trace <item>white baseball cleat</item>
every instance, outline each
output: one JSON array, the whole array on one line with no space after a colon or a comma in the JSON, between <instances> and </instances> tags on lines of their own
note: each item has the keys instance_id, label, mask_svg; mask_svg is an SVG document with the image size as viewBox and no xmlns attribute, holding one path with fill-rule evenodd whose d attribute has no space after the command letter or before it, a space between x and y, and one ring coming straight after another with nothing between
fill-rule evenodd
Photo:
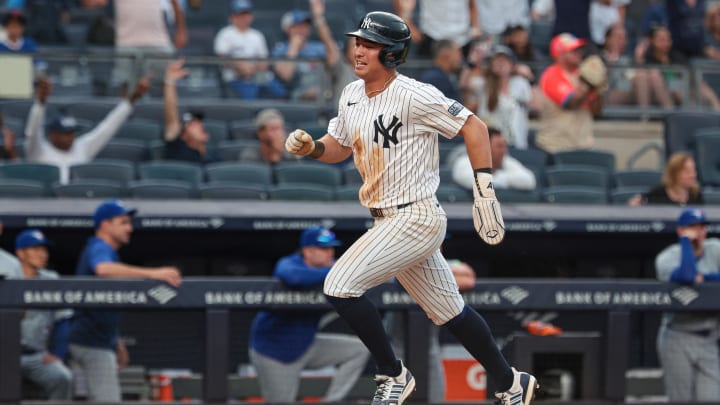
<instances>
[{"instance_id":1,"label":"white baseball cleat","mask_svg":"<svg viewBox=\"0 0 720 405\"><path fill-rule=\"evenodd\" d=\"M371 405L401 405L410 395L415 389L415 383L414 378L408 369L403 364L401 374L396 377L392 377L385 375L376 375L375 380L377 384L377 388Z\"/></svg>"},{"instance_id":2,"label":"white baseball cleat","mask_svg":"<svg viewBox=\"0 0 720 405\"><path fill-rule=\"evenodd\" d=\"M514 376L513 383L510 389L504 392L495 393L495 396L501 405L529 405L535 397L535 393L539 388L536 378L530 374L525 372L520 372L513 368L512 369Z\"/></svg>"}]
</instances>

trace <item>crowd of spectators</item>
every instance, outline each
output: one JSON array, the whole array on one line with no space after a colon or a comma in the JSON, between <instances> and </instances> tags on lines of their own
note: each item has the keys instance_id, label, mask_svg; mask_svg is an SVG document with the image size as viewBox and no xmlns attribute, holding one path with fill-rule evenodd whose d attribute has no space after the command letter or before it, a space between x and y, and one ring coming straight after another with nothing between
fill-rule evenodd
<instances>
[{"instance_id":1,"label":"crowd of spectators","mask_svg":"<svg viewBox=\"0 0 720 405\"><path fill-rule=\"evenodd\" d=\"M444 3L420 0L388 0L386 4L363 1L355 8L344 8L335 1L309 0L282 3L285 8L273 10L250 0L226 0L222 5L203 1L163 0L132 2L105 0L70 0L58 2L41 13L38 0L5 0L0 37L0 52L35 53L73 44L68 33L78 15L86 16L86 44L113 44L116 56L130 55L129 59L117 58L111 76L119 96L140 98L146 90L135 88L136 83L146 84L143 74L161 86L164 99L163 148L154 157L205 164L224 160L203 121L204 109L179 107L184 103L182 87L193 81L194 64L173 61L172 56L214 56L220 82L230 96L242 100L314 103L332 112L337 90L353 79L350 42L342 34L354 27L359 8L380 6L403 17L413 32L411 51L421 68L401 66L400 72L436 86L447 96L458 100L501 134L510 150L540 149L548 154L595 147L593 123L609 105L661 109L666 113L693 106L696 99L707 108L720 110L720 100L711 80L687 77L692 61L720 59L720 3L703 0L517 0L498 8L497 1L461 0ZM271 108L252 118L257 146L239 152L238 160L274 163L290 160L281 148L288 126L310 122L286 121L281 111ZM60 165L62 183L68 183L68 165L90 161L117 131L117 126L108 129L91 153L78 160L38 158L38 128L28 128L22 145L26 153L17 153L14 131L4 126L4 156ZM587 55L599 55L608 67L607 83L590 87L578 74L578 67ZM75 132L79 127L62 126L73 121L71 116L59 116L47 129L51 145L68 155L72 142L64 146L57 140L76 138L57 134ZM214 18L211 41L201 41L192 16L207 15L212 7L226 13L223 18ZM38 92L49 86L42 56L35 57ZM39 108L33 107L28 117L13 117L32 124ZM38 29L52 15L57 24ZM73 150L91 136L78 136ZM122 124L128 117L122 116L115 124ZM321 128L327 123L321 119L316 126ZM100 122L95 130L108 127ZM538 187L546 182L538 177Z\"/></svg>"}]
</instances>

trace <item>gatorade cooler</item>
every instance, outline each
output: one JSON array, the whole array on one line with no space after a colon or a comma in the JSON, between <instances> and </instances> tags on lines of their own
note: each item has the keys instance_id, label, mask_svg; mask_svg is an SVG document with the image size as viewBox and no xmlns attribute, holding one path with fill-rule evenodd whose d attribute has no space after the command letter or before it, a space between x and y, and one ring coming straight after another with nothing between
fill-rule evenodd
<instances>
[{"instance_id":1,"label":"gatorade cooler","mask_svg":"<svg viewBox=\"0 0 720 405\"><path fill-rule=\"evenodd\" d=\"M485 369L460 345L444 345L441 350L443 369L444 367L445 401L484 401L487 397L487 378Z\"/></svg>"},{"instance_id":2,"label":"gatorade cooler","mask_svg":"<svg viewBox=\"0 0 720 405\"><path fill-rule=\"evenodd\" d=\"M173 378L184 377L191 377L191 371L183 369L163 369L159 370L150 370L148 373L151 391L149 399L162 402L173 402L174 398L172 386L172 382Z\"/></svg>"}]
</instances>

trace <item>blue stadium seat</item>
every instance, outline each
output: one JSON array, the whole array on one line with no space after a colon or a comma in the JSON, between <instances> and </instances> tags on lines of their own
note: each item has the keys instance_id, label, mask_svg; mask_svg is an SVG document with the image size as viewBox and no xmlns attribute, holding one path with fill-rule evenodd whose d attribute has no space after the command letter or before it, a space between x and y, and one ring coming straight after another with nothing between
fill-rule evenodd
<instances>
[{"instance_id":1,"label":"blue stadium seat","mask_svg":"<svg viewBox=\"0 0 720 405\"><path fill-rule=\"evenodd\" d=\"M205 165L205 170L208 181L239 182L250 184L265 185L271 185L273 182L272 166L264 163L242 162L218 162Z\"/></svg>"},{"instance_id":2,"label":"blue stadium seat","mask_svg":"<svg viewBox=\"0 0 720 405\"><path fill-rule=\"evenodd\" d=\"M161 160L139 163L138 168L139 178L142 180L171 180L175 182L182 182L194 188L198 186L203 180L203 167L199 164L181 161Z\"/></svg>"},{"instance_id":3,"label":"blue stadium seat","mask_svg":"<svg viewBox=\"0 0 720 405\"><path fill-rule=\"evenodd\" d=\"M115 139L132 139L144 142L148 144L155 141L162 140L162 128L159 123L147 120L131 120L124 123L119 129L115 136Z\"/></svg>"},{"instance_id":4,"label":"blue stadium seat","mask_svg":"<svg viewBox=\"0 0 720 405\"><path fill-rule=\"evenodd\" d=\"M441 202L468 202L472 201L473 197L471 192L461 187L454 184L443 184L441 183L436 193L437 198Z\"/></svg>"},{"instance_id":5,"label":"blue stadium seat","mask_svg":"<svg viewBox=\"0 0 720 405\"><path fill-rule=\"evenodd\" d=\"M252 139L248 140L233 140L220 142L217 147L217 152L221 161L226 161L257 162L261 162L262 160L260 153L260 145L259 141Z\"/></svg>"},{"instance_id":6,"label":"blue stadium seat","mask_svg":"<svg viewBox=\"0 0 720 405\"><path fill-rule=\"evenodd\" d=\"M19 179L0 179L0 198L40 198L48 196L47 187L42 182Z\"/></svg>"},{"instance_id":7,"label":"blue stadium seat","mask_svg":"<svg viewBox=\"0 0 720 405\"><path fill-rule=\"evenodd\" d=\"M213 181L200 185L199 192L201 199L237 199L260 200L268 200L268 191L266 187L255 184L238 182L222 181Z\"/></svg>"},{"instance_id":8,"label":"blue stadium seat","mask_svg":"<svg viewBox=\"0 0 720 405\"><path fill-rule=\"evenodd\" d=\"M60 177L59 170L57 166L42 163L20 162L11 162L0 165L0 178L4 179L27 180L39 182L49 189L53 183L58 182Z\"/></svg>"},{"instance_id":9,"label":"blue stadium seat","mask_svg":"<svg viewBox=\"0 0 720 405\"><path fill-rule=\"evenodd\" d=\"M281 162L274 167L274 171L277 183L281 185L284 184L299 183L314 184L332 187L336 187L342 185L342 175L341 170L334 166L316 163L294 162Z\"/></svg>"},{"instance_id":10,"label":"blue stadium seat","mask_svg":"<svg viewBox=\"0 0 720 405\"><path fill-rule=\"evenodd\" d=\"M612 189L610 193L610 202L614 204L623 205L627 205L630 199L647 191L647 188L643 187L617 187L619 188Z\"/></svg>"},{"instance_id":11,"label":"blue stadium seat","mask_svg":"<svg viewBox=\"0 0 720 405\"><path fill-rule=\"evenodd\" d=\"M340 186L335 189L335 196L336 200L341 201L358 201L359 197L359 190L361 185L357 183L352 184L348 184Z\"/></svg>"},{"instance_id":12,"label":"blue stadium seat","mask_svg":"<svg viewBox=\"0 0 720 405\"><path fill-rule=\"evenodd\" d=\"M615 156L612 152L599 150L591 150L573 150L557 152L553 154L553 160L555 165L582 165L598 167L604 170L609 174L614 172L616 161Z\"/></svg>"},{"instance_id":13,"label":"blue stadium seat","mask_svg":"<svg viewBox=\"0 0 720 405\"><path fill-rule=\"evenodd\" d=\"M695 134L699 129L720 127L720 113L710 112L679 112L666 115L663 120L664 125L663 130L666 157L669 157L672 153L680 151L687 151L695 153Z\"/></svg>"},{"instance_id":14,"label":"blue stadium seat","mask_svg":"<svg viewBox=\"0 0 720 405\"><path fill-rule=\"evenodd\" d=\"M555 203L586 204L606 204L608 201L607 193L598 189L593 187L573 186L557 186L555 187L548 187L543 192L543 198L546 202Z\"/></svg>"},{"instance_id":15,"label":"blue stadium seat","mask_svg":"<svg viewBox=\"0 0 720 405\"><path fill-rule=\"evenodd\" d=\"M615 187L638 187L649 188L654 186L660 184L662 176L662 172L655 170L627 170L623 171L618 171L613 174L613 179Z\"/></svg>"},{"instance_id":16,"label":"blue stadium seat","mask_svg":"<svg viewBox=\"0 0 720 405\"><path fill-rule=\"evenodd\" d=\"M127 187L130 197L138 199L156 199L160 200L173 199L188 199L194 197L193 187L189 183L182 181L178 181L163 179L145 179L130 182Z\"/></svg>"},{"instance_id":17,"label":"blue stadium seat","mask_svg":"<svg viewBox=\"0 0 720 405\"><path fill-rule=\"evenodd\" d=\"M57 183L52 186L53 192L55 196L65 198L119 198L127 196L127 191L122 184L113 181L94 179L88 179L86 180L76 180L66 184L61 184Z\"/></svg>"},{"instance_id":18,"label":"blue stadium seat","mask_svg":"<svg viewBox=\"0 0 720 405\"><path fill-rule=\"evenodd\" d=\"M289 200L312 201L333 201L335 197L334 189L332 187L315 184L292 183L290 184L281 184L274 186L269 189L269 196L271 200Z\"/></svg>"},{"instance_id":19,"label":"blue stadium seat","mask_svg":"<svg viewBox=\"0 0 720 405\"><path fill-rule=\"evenodd\" d=\"M345 185L361 185L363 182L362 178L359 172L354 165L350 164L341 169L342 171L342 175Z\"/></svg>"},{"instance_id":20,"label":"blue stadium seat","mask_svg":"<svg viewBox=\"0 0 720 405\"><path fill-rule=\"evenodd\" d=\"M706 186L720 186L720 128L706 129L698 130L695 137L696 141L696 148L697 168L701 182Z\"/></svg>"},{"instance_id":21,"label":"blue stadium seat","mask_svg":"<svg viewBox=\"0 0 720 405\"><path fill-rule=\"evenodd\" d=\"M77 164L70 167L70 180L107 180L112 181L124 186L130 181L135 180L136 176L135 166L133 162L123 160L109 159L97 159L90 162L82 164Z\"/></svg>"},{"instance_id":22,"label":"blue stadium seat","mask_svg":"<svg viewBox=\"0 0 720 405\"><path fill-rule=\"evenodd\" d=\"M111 139L105 147L100 151L96 157L96 159L112 159L123 160L135 163L146 160L150 157L147 145L142 141L130 139Z\"/></svg>"},{"instance_id":23,"label":"blue stadium seat","mask_svg":"<svg viewBox=\"0 0 720 405\"><path fill-rule=\"evenodd\" d=\"M501 203L537 203L542 201L542 193L538 190L527 190L505 189L495 188L495 192L498 199Z\"/></svg>"},{"instance_id":24,"label":"blue stadium seat","mask_svg":"<svg viewBox=\"0 0 720 405\"><path fill-rule=\"evenodd\" d=\"M545 173L549 187L564 186L577 186L594 187L600 190L606 190L609 186L609 178L608 173L604 170L593 166L573 165L561 165L548 168Z\"/></svg>"}]
</instances>

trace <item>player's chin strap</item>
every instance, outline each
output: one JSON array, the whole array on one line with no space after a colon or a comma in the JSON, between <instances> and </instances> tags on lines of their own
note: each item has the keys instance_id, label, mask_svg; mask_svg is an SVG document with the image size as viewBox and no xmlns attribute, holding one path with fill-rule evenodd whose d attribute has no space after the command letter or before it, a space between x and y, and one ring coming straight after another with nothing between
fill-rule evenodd
<instances>
[{"instance_id":1,"label":"player's chin strap","mask_svg":"<svg viewBox=\"0 0 720 405\"><path fill-rule=\"evenodd\" d=\"M504 223L499 203L496 197L492 181L491 169L487 168L474 170L474 176L475 180L473 190L474 198L473 211L472 211L474 226L481 239L488 244L493 245L499 244L503 240L505 232Z\"/></svg>"}]
</instances>

